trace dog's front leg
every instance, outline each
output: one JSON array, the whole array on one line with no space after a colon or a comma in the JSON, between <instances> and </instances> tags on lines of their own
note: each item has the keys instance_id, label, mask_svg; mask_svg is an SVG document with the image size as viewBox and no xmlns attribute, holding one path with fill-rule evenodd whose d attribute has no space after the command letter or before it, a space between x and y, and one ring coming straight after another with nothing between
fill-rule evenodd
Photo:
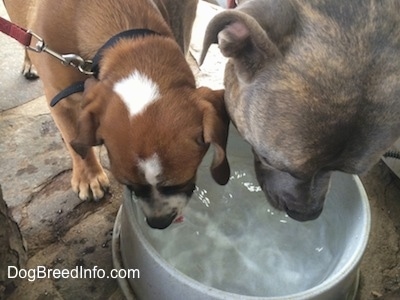
<instances>
[{"instance_id":1,"label":"dog's front leg","mask_svg":"<svg viewBox=\"0 0 400 300\"><path fill-rule=\"evenodd\" d=\"M98 200L104 197L105 194L108 190L110 184L108 178L98 160L94 152L93 148L89 150L88 155L83 159L72 150L70 146L67 146L72 158L73 162L73 171L71 181L72 188L74 192L78 194L79 198L83 200L91 199Z\"/></svg>"},{"instance_id":2,"label":"dog's front leg","mask_svg":"<svg viewBox=\"0 0 400 300\"><path fill-rule=\"evenodd\" d=\"M54 120L61 133L72 160L72 177L71 182L72 188L78 195L80 199L85 200L91 199L98 200L102 198L109 187L109 180L97 158L93 148L89 149L84 159L74 151L70 145L70 142L77 136L77 121L80 110L81 95L76 94L65 99L52 108L51 109L51 113ZM51 100L53 96L57 93L56 91L46 90L46 97Z\"/></svg>"}]
</instances>

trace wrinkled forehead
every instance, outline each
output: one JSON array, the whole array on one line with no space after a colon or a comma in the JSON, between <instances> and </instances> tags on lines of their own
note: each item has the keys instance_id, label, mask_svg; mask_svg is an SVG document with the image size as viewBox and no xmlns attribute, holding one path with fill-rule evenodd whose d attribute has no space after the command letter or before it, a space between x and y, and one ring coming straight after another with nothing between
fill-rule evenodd
<instances>
[{"instance_id":1,"label":"wrinkled forehead","mask_svg":"<svg viewBox=\"0 0 400 300\"><path fill-rule=\"evenodd\" d=\"M316 125L314 129L307 131L307 128L300 125L296 129L291 126L286 126L282 124L281 128L276 130L266 130L262 138L258 138L253 145L255 152L269 165L280 170L295 174L300 177L306 176L310 176L322 168L340 168L344 162L347 154L350 150L352 143L348 138L343 138L345 134L340 129L335 132L325 131L322 125ZM316 132L318 127L321 132Z\"/></svg>"},{"instance_id":2,"label":"wrinkled forehead","mask_svg":"<svg viewBox=\"0 0 400 300\"><path fill-rule=\"evenodd\" d=\"M278 141L272 139L270 144L265 139L265 143L257 145L254 149L257 155L261 156L267 164L282 171L288 172L296 177L303 178L309 178L321 171L340 171L352 174L362 174L374 164L378 161L385 147L382 143L371 141L360 132L354 136L342 137L346 134L339 130L336 134L331 135L327 134L321 138L317 135L305 135L293 136L287 135ZM357 130L353 129L354 133Z\"/></svg>"}]
</instances>

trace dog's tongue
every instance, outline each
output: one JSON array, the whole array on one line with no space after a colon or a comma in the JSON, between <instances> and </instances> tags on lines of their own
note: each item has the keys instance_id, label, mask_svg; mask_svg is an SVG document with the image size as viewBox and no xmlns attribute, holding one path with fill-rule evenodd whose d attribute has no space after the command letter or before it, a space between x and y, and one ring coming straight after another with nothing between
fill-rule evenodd
<instances>
[{"instance_id":1,"label":"dog's tongue","mask_svg":"<svg viewBox=\"0 0 400 300\"><path fill-rule=\"evenodd\" d=\"M182 215L178 216L174 221L174 223L180 223L184 221L184 216Z\"/></svg>"}]
</instances>

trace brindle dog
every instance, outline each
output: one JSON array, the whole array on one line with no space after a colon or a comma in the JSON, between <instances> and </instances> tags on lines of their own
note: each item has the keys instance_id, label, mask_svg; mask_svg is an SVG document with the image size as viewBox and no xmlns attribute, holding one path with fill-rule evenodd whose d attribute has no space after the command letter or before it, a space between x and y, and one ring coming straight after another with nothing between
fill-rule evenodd
<instances>
[{"instance_id":1,"label":"brindle dog","mask_svg":"<svg viewBox=\"0 0 400 300\"><path fill-rule=\"evenodd\" d=\"M207 28L201 61L212 43L218 43L222 54L230 58L225 68L225 100L231 118L241 134L253 147L257 177L267 197L274 206L287 212L292 218L302 221L315 219L320 215L333 171L361 174L371 168L400 136L400 0L245 0L240 2L236 9L223 12L214 17Z\"/></svg>"}]
</instances>

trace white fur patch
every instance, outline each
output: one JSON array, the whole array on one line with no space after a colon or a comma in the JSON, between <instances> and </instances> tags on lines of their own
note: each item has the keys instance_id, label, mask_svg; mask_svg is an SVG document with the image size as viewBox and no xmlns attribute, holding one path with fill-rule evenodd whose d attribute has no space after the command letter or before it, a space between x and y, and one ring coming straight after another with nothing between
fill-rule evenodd
<instances>
[{"instance_id":1,"label":"white fur patch","mask_svg":"<svg viewBox=\"0 0 400 300\"><path fill-rule=\"evenodd\" d=\"M159 158L157 154L154 154L153 156L147 159L139 161L138 165L139 167L143 172L148 183L151 185L155 186L158 182L159 181L157 177L161 174L162 170L161 164Z\"/></svg>"},{"instance_id":2,"label":"white fur patch","mask_svg":"<svg viewBox=\"0 0 400 300\"><path fill-rule=\"evenodd\" d=\"M131 116L134 116L144 111L148 105L157 100L160 96L159 89L158 85L145 75L140 73L139 71L135 70L131 75L123 79L116 83L113 88L114 92L118 94L127 107Z\"/></svg>"},{"instance_id":3,"label":"white fur patch","mask_svg":"<svg viewBox=\"0 0 400 300\"><path fill-rule=\"evenodd\" d=\"M150 204L148 202L142 201L139 202L144 213L148 218L154 217L158 217L168 215L172 212L176 210L178 216L182 215L184 208L188 201L187 197L183 195L179 195L167 196L161 195L156 191L158 200Z\"/></svg>"}]
</instances>

